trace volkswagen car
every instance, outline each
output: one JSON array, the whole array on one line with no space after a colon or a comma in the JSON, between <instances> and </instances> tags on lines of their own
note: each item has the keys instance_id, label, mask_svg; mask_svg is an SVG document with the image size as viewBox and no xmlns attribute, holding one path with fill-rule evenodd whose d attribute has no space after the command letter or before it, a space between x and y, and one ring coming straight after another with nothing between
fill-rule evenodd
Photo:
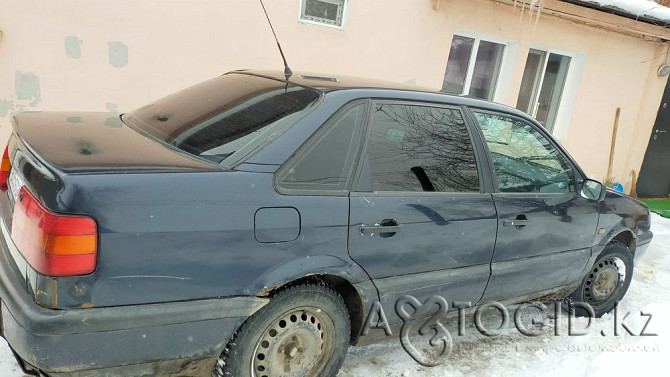
<instances>
[{"instance_id":1,"label":"volkswagen car","mask_svg":"<svg viewBox=\"0 0 670 377\"><path fill-rule=\"evenodd\" d=\"M349 346L365 342L367 317L374 306L392 326L403 322L394 305L408 295L421 302L439 294L449 302L469 302L473 307L492 302L521 302L543 299L586 303L591 315L599 316L613 309L628 289L635 263L652 240L648 207L591 179L541 124L518 110L498 104L390 83L331 75L245 70L231 72L178 92L126 114L78 112L22 112L12 117L13 132L3 155L0 174L0 276L1 332L26 373L42 376L172 376L297 377L336 376Z\"/></svg>"}]
</instances>

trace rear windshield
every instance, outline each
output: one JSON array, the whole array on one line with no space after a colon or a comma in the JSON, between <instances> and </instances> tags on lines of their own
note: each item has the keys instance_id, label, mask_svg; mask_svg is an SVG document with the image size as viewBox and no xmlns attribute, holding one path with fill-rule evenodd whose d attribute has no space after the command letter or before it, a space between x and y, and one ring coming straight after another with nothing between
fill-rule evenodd
<instances>
[{"instance_id":1,"label":"rear windshield","mask_svg":"<svg viewBox=\"0 0 670 377\"><path fill-rule=\"evenodd\" d=\"M202 83L175 93L122 116L122 120L128 125L164 143L188 153L228 167L243 159L259 147L275 138L295 123L321 95L317 91L275 80L249 75L231 73Z\"/></svg>"}]
</instances>

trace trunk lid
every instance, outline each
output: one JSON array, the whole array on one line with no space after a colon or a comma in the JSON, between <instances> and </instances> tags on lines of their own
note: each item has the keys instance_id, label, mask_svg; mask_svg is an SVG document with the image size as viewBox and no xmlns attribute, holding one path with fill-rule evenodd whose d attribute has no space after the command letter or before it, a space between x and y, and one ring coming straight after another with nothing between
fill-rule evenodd
<instances>
[{"instance_id":1,"label":"trunk lid","mask_svg":"<svg viewBox=\"0 0 670 377\"><path fill-rule=\"evenodd\" d=\"M67 173L79 173L103 171L166 170L215 170L215 166L168 147L137 132L124 124L117 113L73 112L27 112L15 115L12 120L15 132L34 156L42 160L52 168Z\"/></svg>"},{"instance_id":2,"label":"trunk lid","mask_svg":"<svg viewBox=\"0 0 670 377\"><path fill-rule=\"evenodd\" d=\"M91 233L85 241L79 233L72 236L68 232L76 227L62 228L41 226L47 222L35 220L35 211L41 216L67 218L90 216L86 210L73 213L69 207L74 195L82 195L76 186L76 180L86 174L148 172L211 171L220 169L209 163L175 150L141 134L122 123L118 113L102 113L29 112L15 115L12 119L13 131L7 146L7 158L9 162L7 178L0 190L0 231L8 246L8 252L15 263L19 275L39 304L49 307L57 307L57 279L69 273L56 272L54 278L37 274L38 266L47 272L44 255L36 252L44 244L32 242L33 238L47 237L51 241L46 247L53 257L47 262L61 266L75 265L69 261L65 261L61 245L73 253L87 242L95 247L93 251L76 255L96 256L97 242L89 242L96 234ZM17 215L18 201L25 202L26 197L19 193L23 186L35 200L32 206Z\"/></svg>"}]
</instances>

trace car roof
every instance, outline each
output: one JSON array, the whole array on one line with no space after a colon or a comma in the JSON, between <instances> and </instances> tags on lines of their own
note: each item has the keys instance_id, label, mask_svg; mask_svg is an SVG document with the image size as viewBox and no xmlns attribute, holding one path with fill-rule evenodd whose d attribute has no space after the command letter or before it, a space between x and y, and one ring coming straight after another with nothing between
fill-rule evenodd
<instances>
[{"instance_id":1,"label":"car roof","mask_svg":"<svg viewBox=\"0 0 670 377\"><path fill-rule=\"evenodd\" d=\"M506 112L530 120L528 115L515 108L502 104L466 96L449 94L426 87L403 83L352 76L305 72L294 72L287 82L325 93L339 91L350 91L373 90L375 94L386 93L386 94L403 92L407 99L446 102L458 105L462 105ZM287 81L282 70L267 70L245 69L228 72L227 74L243 74L262 77L283 82Z\"/></svg>"},{"instance_id":2,"label":"car roof","mask_svg":"<svg viewBox=\"0 0 670 377\"><path fill-rule=\"evenodd\" d=\"M425 87L421 87L414 85L374 79L343 75L336 75L320 73L306 72L294 72L288 81L293 84L302 86L325 92L336 90L370 88L417 91L437 93L435 90ZM238 70L229 73L240 73L269 78L281 81L286 81L283 71L275 70Z\"/></svg>"}]
</instances>

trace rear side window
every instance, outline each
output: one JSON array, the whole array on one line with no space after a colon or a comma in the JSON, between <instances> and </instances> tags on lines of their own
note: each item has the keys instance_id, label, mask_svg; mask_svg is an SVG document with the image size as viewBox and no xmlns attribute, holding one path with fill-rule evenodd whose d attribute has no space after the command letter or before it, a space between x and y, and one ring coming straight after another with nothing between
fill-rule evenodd
<instances>
[{"instance_id":1,"label":"rear side window","mask_svg":"<svg viewBox=\"0 0 670 377\"><path fill-rule=\"evenodd\" d=\"M232 73L202 83L170 95L123 116L123 121L130 126L160 141L190 154L227 166L231 165L247 156L260 146L274 139L300 119L311 105L320 97L320 93L314 90L271 79L241 74Z\"/></svg>"},{"instance_id":2,"label":"rear side window","mask_svg":"<svg viewBox=\"0 0 670 377\"><path fill-rule=\"evenodd\" d=\"M300 149L298 153L281 168L277 175L278 187L283 190L298 190L304 193L327 194L346 193L347 187L352 175L358 155L365 114L367 106L363 103L356 103L348 106L339 111Z\"/></svg>"},{"instance_id":3,"label":"rear side window","mask_svg":"<svg viewBox=\"0 0 670 377\"><path fill-rule=\"evenodd\" d=\"M420 105L378 103L375 108L367 147L366 156L371 176L371 186L374 191L403 191L472 192L479 191L479 178L473 146L461 110L457 108Z\"/></svg>"}]
</instances>

